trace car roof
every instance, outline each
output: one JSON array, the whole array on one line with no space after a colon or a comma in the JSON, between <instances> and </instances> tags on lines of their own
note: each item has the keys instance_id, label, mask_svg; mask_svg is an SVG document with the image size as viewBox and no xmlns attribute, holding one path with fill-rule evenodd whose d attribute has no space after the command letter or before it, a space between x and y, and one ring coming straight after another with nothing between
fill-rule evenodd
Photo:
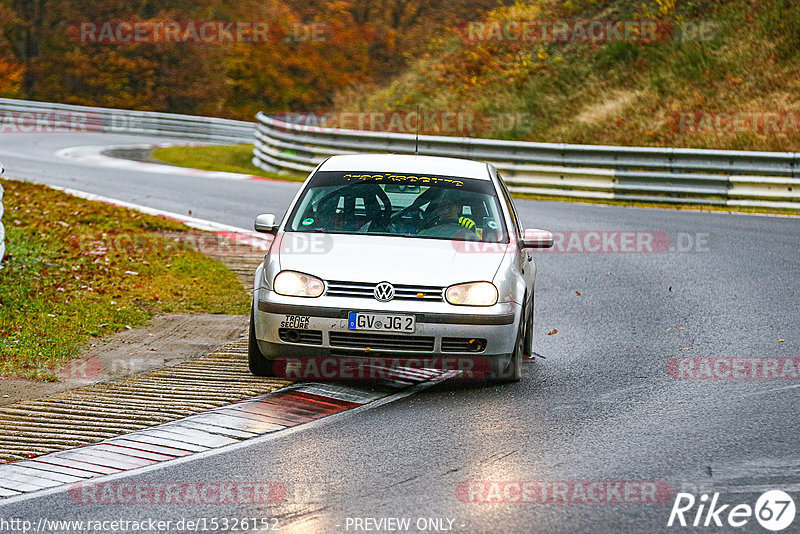
<instances>
[{"instance_id":1,"label":"car roof","mask_svg":"<svg viewBox=\"0 0 800 534\"><path fill-rule=\"evenodd\" d=\"M471 160L433 156L415 155L380 154L357 154L355 155L335 155L326 160L318 170L323 171L357 171L380 172L396 172L420 174L426 174L490 180L489 166L485 163Z\"/></svg>"}]
</instances>

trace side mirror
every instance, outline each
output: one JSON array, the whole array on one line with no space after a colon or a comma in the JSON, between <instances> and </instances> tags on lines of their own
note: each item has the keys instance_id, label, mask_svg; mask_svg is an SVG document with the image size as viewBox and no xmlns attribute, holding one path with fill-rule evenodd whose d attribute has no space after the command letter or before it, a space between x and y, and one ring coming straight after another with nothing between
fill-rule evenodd
<instances>
[{"instance_id":1,"label":"side mirror","mask_svg":"<svg viewBox=\"0 0 800 534\"><path fill-rule=\"evenodd\" d=\"M276 234L278 229L279 225L274 214L262 214L256 217L254 225L254 229L258 232Z\"/></svg>"},{"instance_id":2,"label":"side mirror","mask_svg":"<svg viewBox=\"0 0 800 534\"><path fill-rule=\"evenodd\" d=\"M552 248L554 243L553 235L550 231L538 229L525 229L523 233L522 248Z\"/></svg>"}]
</instances>

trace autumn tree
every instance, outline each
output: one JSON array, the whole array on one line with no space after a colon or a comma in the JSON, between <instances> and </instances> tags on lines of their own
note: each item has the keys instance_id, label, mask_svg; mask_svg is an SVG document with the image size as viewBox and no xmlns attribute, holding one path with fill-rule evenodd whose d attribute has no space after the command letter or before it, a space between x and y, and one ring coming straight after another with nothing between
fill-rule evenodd
<instances>
[{"instance_id":1,"label":"autumn tree","mask_svg":"<svg viewBox=\"0 0 800 534\"><path fill-rule=\"evenodd\" d=\"M499 0L453 0L446 2L433 2L429 0L354 0L343 4L362 31L374 36L370 43L369 54L382 75L392 75L411 58L425 50L430 40L471 20L482 17L488 11L503 3ZM317 11L315 0L286 0L301 15L309 16Z\"/></svg>"},{"instance_id":2,"label":"autumn tree","mask_svg":"<svg viewBox=\"0 0 800 534\"><path fill-rule=\"evenodd\" d=\"M169 2L131 2L120 0L107 0L93 5L67 0L14 1L13 11L16 16L7 28L16 56L26 66L24 89L25 95L29 98L79 104L129 108L214 113L222 110L225 96L224 53L213 46L182 43L103 44L81 41L75 27L86 21L109 21L178 20L198 18L209 11L211 3L197 2L187 9L169 8Z\"/></svg>"},{"instance_id":3,"label":"autumn tree","mask_svg":"<svg viewBox=\"0 0 800 534\"><path fill-rule=\"evenodd\" d=\"M0 4L0 96L16 96L21 92L25 69L23 64L18 60L11 43L6 35L4 29L15 19L15 13Z\"/></svg>"},{"instance_id":4,"label":"autumn tree","mask_svg":"<svg viewBox=\"0 0 800 534\"><path fill-rule=\"evenodd\" d=\"M335 95L344 90L362 90L379 74L395 74L405 58L424 49L432 37L498 0L458 0L442 5L421 0L236 0L196 0L179 4L172 0L0 0L0 93L18 93L27 98L79 104L235 117L251 120L256 111L319 110L331 106ZM223 44L188 42L93 42L78 38L76 27L83 23L116 22L192 21L262 22L269 25L269 42L242 42Z\"/></svg>"},{"instance_id":5,"label":"autumn tree","mask_svg":"<svg viewBox=\"0 0 800 534\"><path fill-rule=\"evenodd\" d=\"M314 18L302 18L282 4L275 3L267 9L264 2L257 2L261 5L259 13L274 22L273 41L267 46L248 46L241 44L237 46L229 61L228 77L231 81L230 106L238 115L251 116L258 110L278 112L316 110L330 106L333 93L339 88L365 83L372 73L372 63L368 53L372 35L354 23L345 3L333 2L319 6Z\"/></svg>"}]
</instances>

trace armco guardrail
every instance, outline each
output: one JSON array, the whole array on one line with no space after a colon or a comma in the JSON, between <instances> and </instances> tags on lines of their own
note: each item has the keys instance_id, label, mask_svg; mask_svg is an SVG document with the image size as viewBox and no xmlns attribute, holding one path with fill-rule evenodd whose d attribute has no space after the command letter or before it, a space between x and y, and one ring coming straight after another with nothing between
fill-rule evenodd
<instances>
[{"instance_id":1,"label":"armco guardrail","mask_svg":"<svg viewBox=\"0 0 800 534\"><path fill-rule=\"evenodd\" d=\"M800 153L785 153L637 147L624 147L557 144L421 135L418 140L419 154L467 158L491 162L498 168L512 191L548 196L656 202L800 209ZM414 154L416 141L414 135L380 132L334 129L288 123L259 112L253 161L260 168L271 171L308 172L331 154L382 152Z\"/></svg>"},{"instance_id":2,"label":"armco guardrail","mask_svg":"<svg viewBox=\"0 0 800 534\"><path fill-rule=\"evenodd\" d=\"M513 191L548 196L783 208L800 209L800 153L784 153L664 148L573 145L420 135L418 151L422 154L469 158L491 162L498 168ZM310 172L321 161L333 154L368 152L414 153L415 136L410 134L331 129L288 123L259 113L257 125L248 122L214 118L6 99L0 99L0 132L69 132L92 131L163 136L214 142L252 142L255 134L254 163L265 170Z\"/></svg>"},{"instance_id":3,"label":"armco guardrail","mask_svg":"<svg viewBox=\"0 0 800 534\"><path fill-rule=\"evenodd\" d=\"M154 112L122 110L0 98L0 133L29 132L75 133L96 131L100 132L177 137L184 139L221 142L252 142L255 128L255 123L225 119Z\"/></svg>"}]
</instances>

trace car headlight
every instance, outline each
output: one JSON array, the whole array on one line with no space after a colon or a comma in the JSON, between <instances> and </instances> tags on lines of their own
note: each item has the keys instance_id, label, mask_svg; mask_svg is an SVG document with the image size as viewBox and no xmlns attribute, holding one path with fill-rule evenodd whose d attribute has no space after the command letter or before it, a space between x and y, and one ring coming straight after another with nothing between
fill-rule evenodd
<instances>
[{"instance_id":1,"label":"car headlight","mask_svg":"<svg viewBox=\"0 0 800 534\"><path fill-rule=\"evenodd\" d=\"M276 293L287 296L312 297L319 297L323 293L325 288L323 281L316 277L306 274L293 271L282 271L274 278L273 288Z\"/></svg>"},{"instance_id":2,"label":"car headlight","mask_svg":"<svg viewBox=\"0 0 800 534\"><path fill-rule=\"evenodd\" d=\"M495 304L498 299L498 292L496 287L491 282L475 282L473 283L461 284L448 287L445 293L446 300L451 304L456 305L479 306L490 306Z\"/></svg>"}]
</instances>

